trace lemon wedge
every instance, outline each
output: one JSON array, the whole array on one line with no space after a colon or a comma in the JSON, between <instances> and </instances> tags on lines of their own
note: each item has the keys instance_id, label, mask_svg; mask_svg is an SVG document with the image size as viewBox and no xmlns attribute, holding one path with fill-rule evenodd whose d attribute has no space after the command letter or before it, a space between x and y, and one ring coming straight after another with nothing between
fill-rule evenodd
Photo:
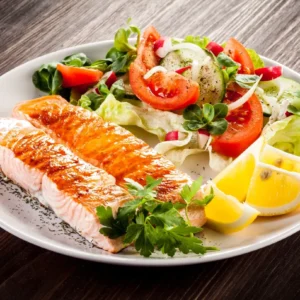
<instances>
[{"instance_id":1,"label":"lemon wedge","mask_svg":"<svg viewBox=\"0 0 300 300\"><path fill-rule=\"evenodd\" d=\"M223 192L216 186L214 182L211 182L207 188L207 192L212 187L214 191L214 197L212 201L205 207L205 211L207 219L207 226L219 232L227 234L235 232L240 230L248 226L255 220L259 213L256 209L252 207L247 204L243 204L233 196L228 195Z\"/></svg>"},{"instance_id":2,"label":"lemon wedge","mask_svg":"<svg viewBox=\"0 0 300 300\"><path fill-rule=\"evenodd\" d=\"M263 144L263 140L260 138L226 168L217 175L213 180L213 181L217 188L226 194L234 197L241 202L245 201L251 178L253 174L255 168L256 162L258 159L261 148Z\"/></svg>"},{"instance_id":3,"label":"lemon wedge","mask_svg":"<svg viewBox=\"0 0 300 300\"><path fill-rule=\"evenodd\" d=\"M295 209L300 204L300 174L288 171L269 164L259 162L256 166L249 186L246 202L248 204L259 211L261 216L272 216L285 214ZM291 168L289 162L280 163L281 166L285 166L287 168ZM264 161L269 160L268 156L264 156ZM274 164L276 162L276 157L275 161L271 158ZM265 150L270 153L270 149ZM275 153L276 151L271 150Z\"/></svg>"},{"instance_id":4,"label":"lemon wedge","mask_svg":"<svg viewBox=\"0 0 300 300\"><path fill-rule=\"evenodd\" d=\"M269 164L282 169L293 172L297 172L300 173L300 157L296 156L297 155L290 154L281 150L266 144L263 149L260 156L260 161L264 163Z\"/></svg>"}]
</instances>

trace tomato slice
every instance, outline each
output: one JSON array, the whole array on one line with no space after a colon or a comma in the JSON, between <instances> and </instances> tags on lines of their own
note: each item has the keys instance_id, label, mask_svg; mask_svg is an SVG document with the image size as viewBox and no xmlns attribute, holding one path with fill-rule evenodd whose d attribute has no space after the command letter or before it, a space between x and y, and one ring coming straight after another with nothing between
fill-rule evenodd
<instances>
[{"instance_id":1,"label":"tomato slice","mask_svg":"<svg viewBox=\"0 0 300 300\"><path fill-rule=\"evenodd\" d=\"M252 61L246 49L240 42L233 38L230 38L226 44L225 48L224 49L224 53L231 57L233 60L241 64L241 68L238 73L247 74L254 74L254 66Z\"/></svg>"},{"instance_id":2,"label":"tomato slice","mask_svg":"<svg viewBox=\"0 0 300 300\"><path fill-rule=\"evenodd\" d=\"M245 104L234 110L230 112L226 118L228 122L228 127L225 133L220 136L215 137L212 143L212 147L214 151L220 154L231 157L237 157L251 145L260 135L262 130L263 124L263 115L262 108L261 104L256 95L252 95L252 96Z\"/></svg>"},{"instance_id":3,"label":"tomato slice","mask_svg":"<svg viewBox=\"0 0 300 300\"><path fill-rule=\"evenodd\" d=\"M57 66L57 70L62 74L63 80L62 86L65 87L72 87L80 85L89 85L97 83L101 78L103 74L101 71L93 69L82 68L78 67L68 66L62 64L58 64Z\"/></svg>"},{"instance_id":4,"label":"tomato slice","mask_svg":"<svg viewBox=\"0 0 300 300\"><path fill-rule=\"evenodd\" d=\"M138 46L138 50L137 57L133 63L130 64L129 75L130 84L134 93L140 100L145 102L157 109L164 110L175 110L184 108L191 104L196 103L200 95L200 92L198 83L188 79L175 72L170 72L164 73L160 72L154 73L149 79L144 79L145 74L159 63L159 59L154 52L154 43L159 40L160 36L154 27L151 26L144 31L143 39Z\"/></svg>"},{"instance_id":5,"label":"tomato slice","mask_svg":"<svg viewBox=\"0 0 300 300\"><path fill-rule=\"evenodd\" d=\"M154 47L154 43L161 38L159 34L153 26L149 26L145 31L143 35L143 39L138 46L137 57L137 59L141 60L142 65L143 64L147 71L154 67L154 66L158 65L159 61L159 57L155 54Z\"/></svg>"}]
</instances>

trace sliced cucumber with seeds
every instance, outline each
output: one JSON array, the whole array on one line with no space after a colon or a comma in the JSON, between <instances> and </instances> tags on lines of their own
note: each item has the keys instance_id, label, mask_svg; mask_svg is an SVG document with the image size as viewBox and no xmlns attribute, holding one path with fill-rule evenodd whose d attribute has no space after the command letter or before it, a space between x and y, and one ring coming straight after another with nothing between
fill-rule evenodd
<instances>
[{"instance_id":1,"label":"sliced cucumber with seeds","mask_svg":"<svg viewBox=\"0 0 300 300\"><path fill-rule=\"evenodd\" d=\"M184 67L192 65L195 60L199 66L199 71L196 70L197 73L193 76L192 72L195 72L195 70L189 69L185 71L182 75L187 78L192 79L192 77L196 77L196 81L199 83L200 89L200 97L197 104L201 105L205 103L209 103L214 104L222 101L225 93L225 84L222 71L220 68L213 55L207 51L204 50L199 47L199 51L195 51L188 49L182 49L170 52L161 60L160 65L164 67L170 71L175 71Z\"/></svg>"}]
</instances>

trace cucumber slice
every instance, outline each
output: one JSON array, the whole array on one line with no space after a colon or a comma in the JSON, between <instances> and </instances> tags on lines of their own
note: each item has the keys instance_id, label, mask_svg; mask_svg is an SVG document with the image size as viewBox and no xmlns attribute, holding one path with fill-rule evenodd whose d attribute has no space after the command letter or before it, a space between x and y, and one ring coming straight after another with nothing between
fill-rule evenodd
<instances>
[{"instance_id":1,"label":"cucumber slice","mask_svg":"<svg viewBox=\"0 0 300 300\"><path fill-rule=\"evenodd\" d=\"M202 105L205 103L209 103L214 104L222 101L225 93L225 84L222 71L216 61L214 56L207 51L204 50L199 47L199 51L196 52L192 50L188 49L182 49L170 52L161 60L160 65L164 67L170 71L174 71L187 66L192 65L193 61L197 61L199 65L199 71L196 70L197 81L200 87L200 97L197 104ZM188 68L182 75L187 78L192 79L192 70Z\"/></svg>"},{"instance_id":2,"label":"cucumber slice","mask_svg":"<svg viewBox=\"0 0 300 300\"><path fill-rule=\"evenodd\" d=\"M271 81L261 81L258 86L255 92L259 99L262 105L264 116L270 117L272 113L272 109L275 104L281 103L284 99L288 99L292 105L300 108L300 101L295 102L296 97L295 97L289 93L300 92L300 83L297 82L291 79L280 77L276 79Z\"/></svg>"}]
</instances>

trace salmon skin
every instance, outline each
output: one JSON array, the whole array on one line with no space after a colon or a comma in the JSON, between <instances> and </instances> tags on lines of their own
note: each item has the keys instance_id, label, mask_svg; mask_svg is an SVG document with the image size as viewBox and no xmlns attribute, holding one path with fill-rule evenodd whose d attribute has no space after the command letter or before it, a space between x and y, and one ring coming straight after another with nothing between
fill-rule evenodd
<instances>
[{"instance_id":1,"label":"salmon skin","mask_svg":"<svg viewBox=\"0 0 300 300\"><path fill-rule=\"evenodd\" d=\"M123 247L122 238L112 240L99 233L101 226L96 215L96 207L102 205L111 207L114 213L126 202L133 199L128 192L115 184L115 179L103 170L89 164L75 156L71 151L62 145L55 143L43 130L35 128L27 121L12 119L0 119L0 166L4 174L13 181L25 189L32 195L38 198L41 203L51 208L57 216L69 224L86 239L102 249L112 252L119 252Z\"/></svg>"},{"instance_id":2,"label":"salmon skin","mask_svg":"<svg viewBox=\"0 0 300 300\"><path fill-rule=\"evenodd\" d=\"M180 191L185 184L191 184L192 180L188 175L180 171L168 160L151 148L144 142L125 129L113 123L106 122L95 113L80 107L69 104L66 100L59 96L47 96L23 102L19 104L14 108L13 115L15 118L27 120L37 127L43 129L53 138L58 142L63 144L81 158L86 161L98 167L103 169L116 178L116 183L121 186L124 186L124 179L129 178L143 185L144 185L146 176L149 175L155 178L163 178L162 183L157 187L158 198L164 201L179 202L184 202L180 196ZM200 206L188 208L192 225L201 226L206 222L204 211Z\"/></svg>"}]
</instances>

